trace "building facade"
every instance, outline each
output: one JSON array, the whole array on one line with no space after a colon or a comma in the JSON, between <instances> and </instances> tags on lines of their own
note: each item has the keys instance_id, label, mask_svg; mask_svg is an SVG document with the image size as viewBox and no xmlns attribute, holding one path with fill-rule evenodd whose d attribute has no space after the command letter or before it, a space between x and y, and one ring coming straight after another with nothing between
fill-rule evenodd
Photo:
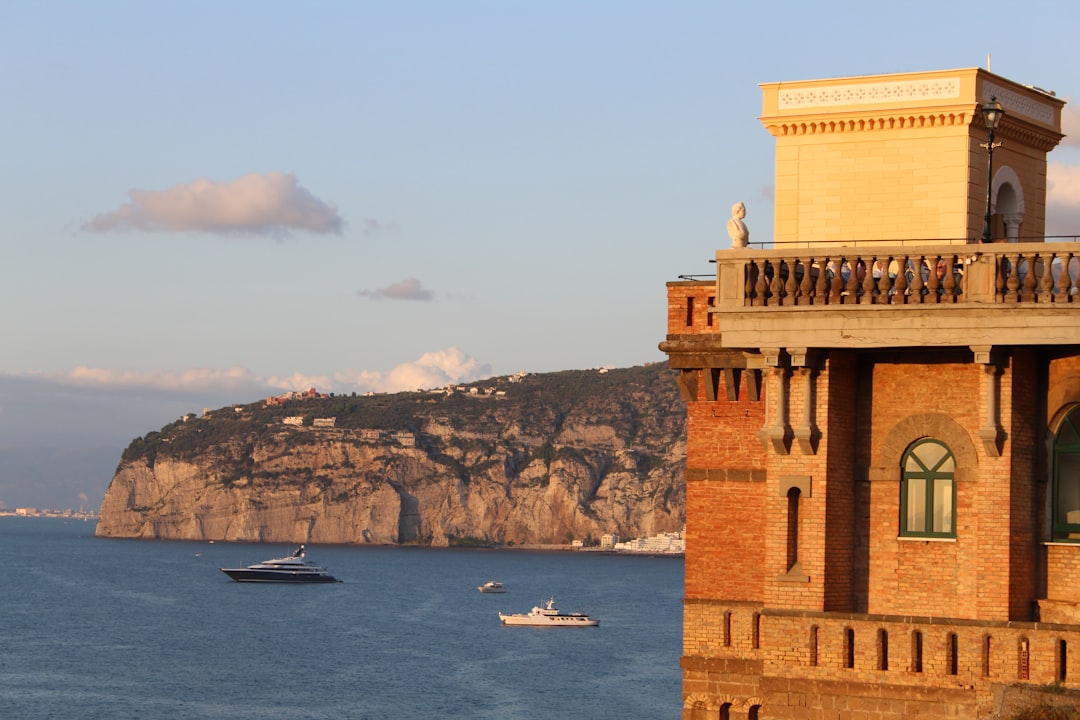
<instances>
[{"instance_id":1,"label":"building facade","mask_svg":"<svg viewBox=\"0 0 1080 720\"><path fill-rule=\"evenodd\" d=\"M716 251L716 278L668 283L668 337L661 343L687 402L688 432L683 674L684 718L989 718L1027 689L1080 686L1080 245L1045 237L1046 154L1061 140L1060 99L977 68L948 71L763 85L763 125L776 139L776 217L773 243ZM994 100L1004 108L991 163L981 106ZM988 203L993 244L980 243Z\"/></svg>"}]
</instances>

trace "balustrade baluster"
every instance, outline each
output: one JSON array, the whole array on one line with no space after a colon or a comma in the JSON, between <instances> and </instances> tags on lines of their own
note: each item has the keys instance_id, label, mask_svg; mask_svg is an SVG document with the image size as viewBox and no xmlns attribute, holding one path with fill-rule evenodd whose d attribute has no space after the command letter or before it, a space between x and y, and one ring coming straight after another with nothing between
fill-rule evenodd
<instances>
[{"instance_id":1,"label":"balustrade baluster","mask_svg":"<svg viewBox=\"0 0 1080 720\"><path fill-rule=\"evenodd\" d=\"M843 258L834 258L829 261L833 276L831 281L830 298L830 303L842 303L843 283L842 274Z\"/></svg>"},{"instance_id":2,"label":"balustrade baluster","mask_svg":"<svg viewBox=\"0 0 1080 720\"><path fill-rule=\"evenodd\" d=\"M1020 253L1016 253L1012 261L1008 278L1006 283L1007 291L1005 299L1009 302L1018 302L1020 298L1019 290L1021 283L1019 276L1019 271L1023 257Z\"/></svg>"},{"instance_id":3,"label":"balustrade baluster","mask_svg":"<svg viewBox=\"0 0 1080 720\"><path fill-rule=\"evenodd\" d=\"M877 301L876 294L876 282L873 273L877 257L872 255L868 261L864 259L862 262L863 272L862 283L862 302L868 304L872 304Z\"/></svg>"},{"instance_id":4,"label":"balustrade baluster","mask_svg":"<svg viewBox=\"0 0 1080 720\"><path fill-rule=\"evenodd\" d=\"M1076 257L1075 253L1068 253L1066 257L1061 257L1061 269L1058 281L1058 285L1059 293L1055 302L1073 302L1073 280L1070 275L1070 271L1072 264Z\"/></svg>"},{"instance_id":5,"label":"balustrade baluster","mask_svg":"<svg viewBox=\"0 0 1080 720\"><path fill-rule=\"evenodd\" d=\"M880 268L876 284L877 292L876 302L883 304L887 304L891 302L892 281L889 271L893 260L892 256L887 256L883 259L876 259L873 267Z\"/></svg>"},{"instance_id":6,"label":"balustrade baluster","mask_svg":"<svg viewBox=\"0 0 1080 720\"><path fill-rule=\"evenodd\" d=\"M786 261L781 259L773 263L773 275L770 284L770 298L767 304L775 306L784 304L785 289L784 282L782 275L788 268Z\"/></svg>"},{"instance_id":7,"label":"balustrade baluster","mask_svg":"<svg viewBox=\"0 0 1080 720\"><path fill-rule=\"evenodd\" d=\"M891 278L892 282L892 295L889 301L898 304L905 304L907 301L907 292L908 288L906 275L909 261L909 256L904 255L894 259L897 270L895 278Z\"/></svg>"},{"instance_id":8,"label":"balustrade baluster","mask_svg":"<svg viewBox=\"0 0 1080 720\"><path fill-rule=\"evenodd\" d=\"M787 263L788 274L785 286L785 293L787 300L786 304L799 305L799 283L797 275L800 263L797 257Z\"/></svg>"},{"instance_id":9,"label":"balustrade baluster","mask_svg":"<svg viewBox=\"0 0 1080 720\"><path fill-rule=\"evenodd\" d=\"M932 269L929 268L928 277L926 282L927 292L927 301L936 304L940 302L941 280L944 274L943 269L943 259L939 256L927 256L927 266L933 265Z\"/></svg>"},{"instance_id":10,"label":"balustrade baluster","mask_svg":"<svg viewBox=\"0 0 1080 720\"><path fill-rule=\"evenodd\" d=\"M768 263L763 261L760 265L755 260L755 276L754 293L752 303L753 306L763 306L766 304L767 280L766 274L768 270Z\"/></svg>"},{"instance_id":11,"label":"balustrade baluster","mask_svg":"<svg viewBox=\"0 0 1080 720\"><path fill-rule=\"evenodd\" d=\"M942 302L947 303L956 303L956 276L955 272L956 262L956 255L948 255L943 257L940 262L942 270Z\"/></svg>"},{"instance_id":12,"label":"balustrade baluster","mask_svg":"<svg viewBox=\"0 0 1080 720\"><path fill-rule=\"evenodd\" d=\"M814 297L814 282L812 276L814 264L812 256L807 262L797 258L796 261L802 269L802 278L799 288L799 295L797 304L804 305L813 304Z\"/></svg>"},{"instance_id":13,"label":"balustrade baluster","mask_svg":"<svg viewBox=\"0 0 1080 720\"><path fill-rule=\"evenodd\" d=\"M1038 302L1043 303L1050 303L1054 301L1054 286L1053 269L1056 261L1057 263L1056 254L1050 254L1048 261L1043 262L1040 280L1040 291L1038 295Z\"/></svg>"},{"instance_id":14,"label":"balustrade baluster","mask_svg":"<svg viewBox=\"0 0 1080 720\"><path fill-rule=\"evenodd\" d=\"M1027 261L1027 270L1022 283L1022 300L1026 302L1033 302L1035 299L1036 275L1041 257L1037 254L1030 257Z\"/></svg>"},{"instance_id":15,"label":"balustrade baluster","mask_svg":"<svg viewBox=\"0 0 1080 720\"><path fill-rule=\"evenodd\" d=\"M912 265L912 279L910 285L910 296L915 302L920 304L924 302L925 288L923 274L924 268L926 268L926 262L923 256L918 255L911 261Z\"/></svg>"},{"instance_id":16,"label":"balustrade baluster","mask_svg":"<svg viewBox=\"0 0 1080 720\"><path fill-rule=\"evenodd\" d=\"M850 258L844 257L844 263L848 269L848 277L842 302L846 304L857 304L860 287L858 276L858 270L859 262L858 258Z\"/></svg>"},{"instance_id":17,"label":"balustrade baluster","mask_svg":"<svg viewBox=\"0 0 1080 720\"><path fill-rule=\"evenodd\" d=\"M817 266L817 276L815 284L814 298L813 299L814 303L826 304L829 300L829 284L827 268L828 268L828 256L818 261ZM813 267L813 259L811 263Z\"/></svg>"}]
</instances>

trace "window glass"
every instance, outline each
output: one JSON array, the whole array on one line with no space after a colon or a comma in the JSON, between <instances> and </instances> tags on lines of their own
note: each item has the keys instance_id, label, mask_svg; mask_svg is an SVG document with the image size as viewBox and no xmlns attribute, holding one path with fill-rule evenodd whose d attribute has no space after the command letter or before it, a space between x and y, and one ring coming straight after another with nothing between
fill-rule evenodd
<instances>
[{"instance_id":1,"label":"window glass","mask_svg":"<svg viewBox=\"0 0 1080 720\"><path fill-rule=\"evenodd\" d=\"M933 533L952 533L953 509L952 504L954 495L953 490L953 482L949 480L939 480L933 485L934 499L934 510Z\"/></svg>"},{"instance_id":2,"label":"window glass","mask_svg":"<svg viewBox=\"0 0 1080 720\"><path fill-rule=\"evenodd\" d=\"M1080 408L1074 408L1066 417L1056 434L1054 445L1054 487L1053 538L1060 540L1080 540L1080 431Z\"/></svg>"},{"instance_id":3,"label":"window glass","mask_svg":"<svg viewBox=\"0 0 1080 720\"><path fill-rule=\"evenodd\" d=\"M1057 519L1058 523L1080 524L1080 454L1060 454L1058 460L1058 488Z\"/></svg>"},{"instance_id":4,"label":"window glass","mask_svg":"<svg viewBox=\"0 0 1080 720\"><path fill-rule=\"evenodd\" d=\"M954 481L955 457L944 443L934 439L923 439L909 447L901 461L902 473L901 504L901 535L936 537L955 537L955 518L956 486Z\"/></svg>"},{"instance_id":5,"label":"window glass","mask_svg":"<svg viewBox=\"0 0 1080 720\"><path fill-rule=\"evenodd\" d=\"M925 532L926 499L925 479L912 478L908 481L907 498L907 530L914 532Z\"/></svg>"}]
</instances>

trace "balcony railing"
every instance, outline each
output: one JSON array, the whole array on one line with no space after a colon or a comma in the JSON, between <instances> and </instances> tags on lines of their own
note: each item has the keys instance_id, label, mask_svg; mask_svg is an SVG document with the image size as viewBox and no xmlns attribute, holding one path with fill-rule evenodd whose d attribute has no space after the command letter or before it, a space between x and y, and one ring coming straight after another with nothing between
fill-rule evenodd
<instances>
[{"instance_id":1,"label":"balcony railing","mask_svg":"<svg viewBox=\"0 0 1080 720\"><path fill-rule=\"evenodd\" d=\"M1080 247L1074 243L1020 243L1016 244L923 246L825 247L719 250L716 255L717 271L717 307L767 307L823 305L915 305L969 303L1080 303Z\"/></svg>"}]
</instances>

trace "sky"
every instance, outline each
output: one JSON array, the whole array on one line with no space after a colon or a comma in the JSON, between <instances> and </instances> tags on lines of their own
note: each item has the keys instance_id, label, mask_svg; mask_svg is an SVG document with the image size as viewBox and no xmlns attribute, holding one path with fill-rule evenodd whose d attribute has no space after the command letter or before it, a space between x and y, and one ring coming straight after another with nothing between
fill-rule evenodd
<instances>
[{"instance_id":1,"label":"sky","mask_svg":"<svg viewBox=\"0 0 1080 720\"><path fill-rule=\"evenodd\" d=\"M0 363L0 507L97 507L126 444L184 414L309 387L339 393L417 389L513 373L631 366L665 359L656 347L666 334L666 283L683 275L709 275L734 202L744 201L753 240L771 237L774 143L761 124L761 82L976 67L1080 100L1080 70L1075 58L1080 8L1073 0L1014 2L740 3L689 0L401 1L72 2L0 0ZM1066 142L1050 155L1047 234L1080 234L1080 112L1066 105Z\"/></svg>"}]
</instances>

